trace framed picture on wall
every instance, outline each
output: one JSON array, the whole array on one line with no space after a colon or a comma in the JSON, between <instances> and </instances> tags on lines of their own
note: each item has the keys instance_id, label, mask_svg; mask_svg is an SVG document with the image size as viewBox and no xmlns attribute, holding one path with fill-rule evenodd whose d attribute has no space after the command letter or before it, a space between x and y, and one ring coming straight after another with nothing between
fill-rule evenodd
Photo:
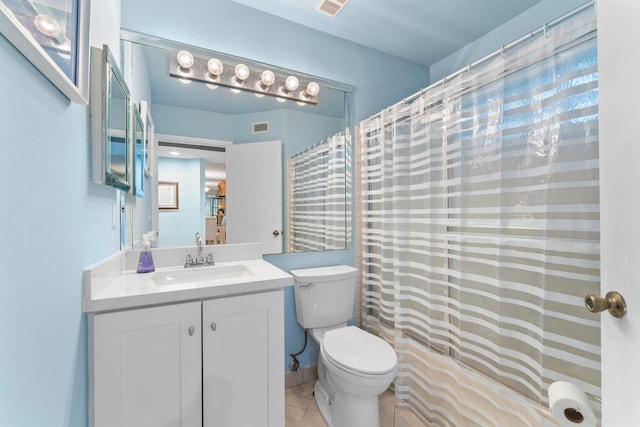
<instances>
[{"instance_id":1,"label":"framed picture on wall","mask_svg":"<svg viewBox=\"0 0 640 427\"><path fill-rule=\"evenodd\" d=\"M158 182L158 206L160 210L179 210L179 205L178 182Z\"/></svg>"},{"instance_id":2,"label":"framed picture on wall","mask_svg":"<svg viewBox=\"0 0 640 427\"><path fill-rule=\"evenodd\" d=\"M88 101L89 79L89 0L0 0L0 26L3 35L13 45L52 83L72 102L86 105Z\"/></svg>"}]
</instances>

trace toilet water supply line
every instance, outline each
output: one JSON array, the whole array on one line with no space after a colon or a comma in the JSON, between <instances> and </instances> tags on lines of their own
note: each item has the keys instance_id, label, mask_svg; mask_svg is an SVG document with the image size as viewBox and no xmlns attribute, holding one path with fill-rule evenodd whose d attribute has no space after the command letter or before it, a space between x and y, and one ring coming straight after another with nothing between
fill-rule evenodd
<instances>
[{"instance_id":1,"label":"toilet water supply line","mask_svg":"<svg viewBox=\"0 0 640 427\"><path fill-rule=\"evenodd\" d=\"M290 362L289 367L291 371L298 371L300 366L300 364L297 358L297 357L305 351L307 344L307 335L308 333L306 328L304 331L304 342L303 346L301 350L295 353L291 353L290 356L294 359Z\"/></svg>"}]
</instances>

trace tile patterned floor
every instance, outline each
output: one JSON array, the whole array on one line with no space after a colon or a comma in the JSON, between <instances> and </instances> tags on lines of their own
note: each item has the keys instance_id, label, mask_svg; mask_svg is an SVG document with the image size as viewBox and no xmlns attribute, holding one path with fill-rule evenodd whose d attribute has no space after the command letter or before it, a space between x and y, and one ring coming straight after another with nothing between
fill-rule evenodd
<instances>
[{"instance_id":1,"label":"tile patterned floor","mask_svg":"<svg viewBox=\"0 0 640 427\"><path fill-rule=\"evenodd\" d=\"M313 390L314 382L309 382L301 385L286 389L285 396L285 427L327 427L319 412L315 401L313 397ZM392 391L389 390L380 397L379 405L380 409L380 419L381 427L427 427L410 409L395 407L395 399Z\"/></svg>"}]
</instances>

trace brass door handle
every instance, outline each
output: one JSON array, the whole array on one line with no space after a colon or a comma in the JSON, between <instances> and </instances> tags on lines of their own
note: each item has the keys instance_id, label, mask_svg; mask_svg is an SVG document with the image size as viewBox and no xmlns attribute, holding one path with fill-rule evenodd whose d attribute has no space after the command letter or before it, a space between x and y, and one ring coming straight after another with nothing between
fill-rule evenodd
<instances>
[{"instance_id":1,"label":"brass door handle","mask_svg":"<svg viewBox=\"0 0 640 427\"><path fill-rule=\"evenodd\" d=\"M616 291L609 291L604 298L591 294L585 296L585 305L588 310L593 313L599 313L607 309L612 316L620 318L626 314L627 310L626 303L621 294Z\"/></svg>"}]
</instances>

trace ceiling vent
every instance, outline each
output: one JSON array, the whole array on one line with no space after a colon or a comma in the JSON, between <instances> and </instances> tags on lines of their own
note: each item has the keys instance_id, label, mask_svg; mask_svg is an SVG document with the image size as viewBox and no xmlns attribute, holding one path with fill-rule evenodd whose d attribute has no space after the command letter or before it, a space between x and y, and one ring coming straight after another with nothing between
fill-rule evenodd
<instances>
[{"instance_id":1,"label":"ceiling vent","mask_svg":"<svg viewBox=\"0 0 640 427\"><path fill-rule=\"evenodd\" d=\"M269 131L269 122L254 122L252 125L254 134L261 133L268 133Z\"/></svg>"},{"instance_id":2,"label":"ceiling vent","mask_svg":"<svg viewBox=\"0 0 640 427\"><path fill-rule=\"evenodd\" d=\"M321 0L316 7L316 11L317 10L334 18L342 9L346 5L349 0Z\"/></svg>"}]
</instances>

